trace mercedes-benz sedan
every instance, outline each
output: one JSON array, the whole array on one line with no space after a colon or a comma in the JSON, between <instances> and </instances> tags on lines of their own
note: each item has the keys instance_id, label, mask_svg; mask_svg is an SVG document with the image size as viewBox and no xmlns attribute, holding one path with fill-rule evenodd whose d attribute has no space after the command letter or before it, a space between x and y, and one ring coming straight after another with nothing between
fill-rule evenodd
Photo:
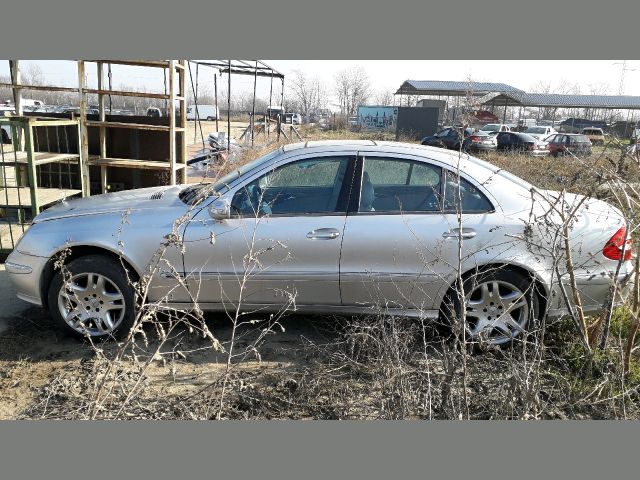
<instances>
[{"instance_id":1,"label":"mercedes-benz sedan","mask_svg":"<svg viewBox=\"0 0 640 480\"><path fill-rule=\"evenodd\" d=\"M381 313L433 319L465 318L468 336L500 344L522 335L533 317L565 315L573 294L563 295L555 269L556 262L566 294L570 284L561 253L554 208L581 204L569 229L575 277L585 312L599 310L606 301L616 272L621 282L630 276L631 251L623 217L617 209L604 202L568 194L561 200L557 192L537 190L525 181L472 156L413 144L365 141L310 142L287 145L248 164L212 184L159 187L113 193L64 202L39 214L5 263L21 299L45 307L60 326L77 335L105 336L125 334L135 321L134 285L142 278L149 279L147 300L162 308L190 309L197 302L202 310L249 310L276 311L286 308L302 312L353 314ZM464 283L464 296L455 294L459 272ZM61 271L54 263L64 250L66 267Z\"/></svg>"}]
</instances>

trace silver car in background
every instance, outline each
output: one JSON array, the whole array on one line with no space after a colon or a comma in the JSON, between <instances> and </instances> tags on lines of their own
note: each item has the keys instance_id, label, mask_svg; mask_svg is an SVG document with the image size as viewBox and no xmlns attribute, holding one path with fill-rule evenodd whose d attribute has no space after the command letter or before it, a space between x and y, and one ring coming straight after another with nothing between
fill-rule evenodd
<instances>
[{"instance_id":1,"label":"silver car in background","mask_svg":"<svg viewBox=\"0 0 640 480\"><path fill-rule=\"evenodd\" d=\"M535 189L525 181L469 155L408 143L356 141L316 141L287 145L252 162L212 184L159 187L113 193L64 202L39 214L5 263L21 299L47 308L57 323L74 334L100 337L125 334L136 319L132 282L149 277L148 301L167 308L190 309L196 301L202 310L227 310L238 307L249 310L277 311L294 299L297 312L356 314L380 312L430 319L460 313L464 303L469 334L501 345L522 334L531 318L567 314L567 307L555 276L547 226L553 215L549 206L557 202L559 193ZM625 220L618 210L604 202L589 198L580 208L570 229L576 280L587 312L602 309L619 262L619 280L627 280L631 271ZM66 274L55 268L55 259L65 251ZM464 298L455 294L459 270L464 283ZM581 197L567 194L565 201L577 204ZM562 270L562 283L569 284L568 275Z\"/></svg>"}]
</instances>

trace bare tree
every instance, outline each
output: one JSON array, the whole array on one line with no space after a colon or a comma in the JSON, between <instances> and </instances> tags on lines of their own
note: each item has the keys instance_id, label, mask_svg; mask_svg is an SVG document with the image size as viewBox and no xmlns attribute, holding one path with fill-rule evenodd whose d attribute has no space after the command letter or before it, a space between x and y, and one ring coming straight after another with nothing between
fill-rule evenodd
<instances>
[{"instance_id":1,"label":"bare tree","mask_svg":"<svg viewBox=\"0 0 640 480\"><path fill-rule=\"evenodd\" d=\"M376 105L387 106L393 105L394 101L394 94L392 90L386 89L381 89L376 92L374 98L374 102Z\"/></svg>"},{"instance_id":2,"label":"bare tree","mask_svg":"<svg viewBox=\"0 0 640 480\"><path fill-rule=\"evenodd\" d=\"M299 70L295 70L293 75L293 79L291 85L291 91L288 104L290 108L294 107L303 113L304 117L308 119L310 114L316 113L320 110L326 107L327 99L326 90L321 80L317 77L311 78Z\"/></svg>"},{"instance_id":3,"label":"bare tree","mask_svg":"<svg viewBox=\"0 0 640 480\"><path fill-rule=\"evenodd\" d=\"M351 115L355 114L358 106L367 102L371 94L371 89L368 75L362 67L355 66L351 68L342 70L335 75L335 92L338 98L341 112L344 115Z\"/></svg>"}]
</instances>

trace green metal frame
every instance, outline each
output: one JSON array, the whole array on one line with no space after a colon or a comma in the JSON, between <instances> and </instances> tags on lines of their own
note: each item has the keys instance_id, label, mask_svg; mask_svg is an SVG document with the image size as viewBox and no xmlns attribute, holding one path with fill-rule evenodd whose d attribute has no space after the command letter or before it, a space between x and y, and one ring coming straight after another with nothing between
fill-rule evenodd
<instances>
[{"instance_id":1,"label":"green metal frame","mask_svg":"<svg viewBox=\"0 0 640 480\"><path fill-rule=\"evenodd\" d=\"M0 168L4 169L8 166L13 166L15 170L15 179L16 185L2 185L0 189L13 189L28 186L30 191L30 207L33 218L40 212L42 207L39 191L42 187L38 185L36 154L34 142L34 128L40 126L49 127L76 126L78 136L77 155L77 162L78 166L80 190L83 197L89 196L88 172L81 142L80 120L58 119L53 118L23 117L14 116L12 117L0 117L0 126L9 125L12 134L13 152L4 152L4 156L0 160ZM18 224L25 225L26 223L23 210L27 208L18 208ZM15 152L24 152L26 156L26 163L16 161ZM28 185L22 185L22 168L26 168ZM9 205L3 204L4 198L0 193L0 208L16 208ZM0 249L0 254L9 253L13 250L2 245ZM53 161L49 163L59 163L70 160L64 160ZM14 158L6 161L7 154ZM4 171L2 177L5 178Z\"/></svg>"}]
</instances>

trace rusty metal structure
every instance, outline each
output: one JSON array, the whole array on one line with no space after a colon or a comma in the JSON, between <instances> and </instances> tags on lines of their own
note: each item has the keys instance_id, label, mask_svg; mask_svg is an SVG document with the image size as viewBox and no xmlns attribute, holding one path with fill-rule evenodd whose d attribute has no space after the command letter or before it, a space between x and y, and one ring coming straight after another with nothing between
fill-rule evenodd
<instances>
[{"instance_id":1,"label":"rusty metal structure","mask_svg":"<svg viewBox=\"0 0 640 480\"><path fill-rule=\"evenodd\" d=\"M82 137L81 142L89 167L100 167L100 188L102 193L109 191L109 169L137 169L163 171L169 171L168 184L173 185L179 181L178 172L186 168L186 98L185 81L186 77L185 60L164 60L154 61L132 60L78 60L78 77L80 97L80 121ZM104 87L104 66L115 64L161 69L168 74L169 84L167 93L156 93L116 90ZM164 137L168 137L168 155L161 159L150 159L130 154L125 157L118 156L109 151L109 145L107 141L107 133L114 129L125 130L128 135L137 135L138 131L149 132L164 132ZM168 101L168 124L153 123L146 119L134 122L116 118L112 115L107 116L105 102L106 96L129 96L163 100ZM97 69L98 89L91 89L86 86L86 68L88 63L94 63ZM97 127L99 136L99 154L90 154L90 146L88 128ZM88 94L98 95L98 119L88 119ZM182 174L183 183L186 175Z\"/></svg>"}]
</instances>

